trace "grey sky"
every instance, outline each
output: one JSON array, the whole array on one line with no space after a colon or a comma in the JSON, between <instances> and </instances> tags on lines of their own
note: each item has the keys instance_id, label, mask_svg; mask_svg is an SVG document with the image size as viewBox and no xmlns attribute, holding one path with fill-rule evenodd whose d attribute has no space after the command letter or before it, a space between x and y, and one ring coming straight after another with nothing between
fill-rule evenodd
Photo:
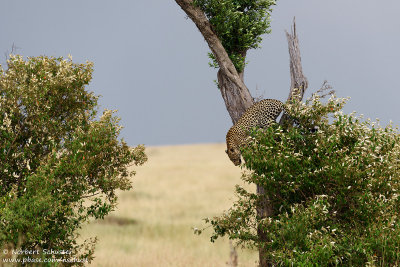
<instances>
[{"instance_id":1,"label":"grey sky","mask_svg":"<svg viewBox=\"0 0 400 267\"><path fill-rule=\"evenodd\" d=\"M207 55L208 47L197 29L173 0L126 0L122 1L78 0L61 1L57 0L2 0L0 6L2 13L0 20L0 52L9 51L13 43L20 48L17 52L25 56L66 56L71 53L75 62L94 61L94 77L89 89L103 96L100 100L101 108L117 109L125 128L121 134L130 146L142 143L149 145L216 142L223 142L231 123L220 94L213 82L216 77L216 70L209 68ZM375 1L369 0L280 0L272 13L272 34L264 36L261 49L251 51L248 56L249 63L245 71L245 81L254 96L262 95L266 98L286 100L290 83L287 46L284 30L290 28L293 16L296 16L304 72L310 83L307 96L318 89L326 78L340 97L351 96L351 100L345 108L345 113L356 111L374 119L380 118L383 126L391 120L399 126L400 72L400 52L398 48L400 41L400 0ZM0 61L4 64L4 55Z\"/></svg>"}]
</instances>

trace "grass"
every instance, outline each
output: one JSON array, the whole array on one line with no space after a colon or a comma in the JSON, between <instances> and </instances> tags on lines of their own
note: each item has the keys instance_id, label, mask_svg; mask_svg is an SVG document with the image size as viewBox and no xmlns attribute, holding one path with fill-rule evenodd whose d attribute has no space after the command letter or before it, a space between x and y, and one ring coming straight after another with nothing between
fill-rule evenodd
<instances>
[{"instance_id":1,"label":"grass","mask_svg":"<svg viewBox=\"0 0 400 267\"><path fill-rule=\"evenodd\" d=\"M95 252L95 259L90 266L149 266L154 267L183 266L187 267L226 266L229 259L229 243L227 239L220 239L213 243L209 241L211 229L206 230L201 236L193 235L192 227L204 228L205 224L202 219L220 214L229 208L235 199L234 192L234 185L240 183L241 170L230 162L224 151L225 144L207 144L205 145L192 145L149 147L146 152L149 158L148 162L143 166L134 168L138 173L133 179L133 189L128 192L120 192L118 208L102 221L93 222L83 228L81 233L83 238L97 236L99 240ZM239 266L256 266L257 255L255 251L238 249Z\"/></svg>"}]
</instances>

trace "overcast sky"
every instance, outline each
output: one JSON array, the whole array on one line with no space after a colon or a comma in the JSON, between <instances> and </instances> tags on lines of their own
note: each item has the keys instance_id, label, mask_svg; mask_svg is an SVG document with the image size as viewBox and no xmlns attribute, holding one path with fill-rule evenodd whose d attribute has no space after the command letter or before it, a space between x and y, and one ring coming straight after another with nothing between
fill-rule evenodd
<instances>
[{"instance_id":1,"label":"overcast sky","mask_svg":"<svg viewBox=\"0 0 400 267\"><path fill-rule=\"evenodd\" d=\"M124 129L121 136L131 145L142 144L152 145L223 142L231 123L220 93L213 82L216 78L216 70L208 68L207 45L195 26L173 0L119 0L111 1L89 0L2 0L0 6L2 13L0 17L0 63L5 63L4 53L11 50L13 43L18 47L17 53L27 56L66 56L71 53L75 62L94 61L94 77L88 89L102 96L100 100L101 108L117 109ZM272 14L272 33L265 36L261 49L253 50L247 55L249 63L245 71L245 82L253 95L286 100L290 83L288 50L284 30L290 28L294 15L296 19L304 72L310 82L306 96L320 88L325 78L333 86L340 98L350 96L351 100L344 110L348 113L355 111L373 119L380 118L384 126L391 120L399 126L400 74L400 19L400 0L279 0Z\"/></svg>"}]
</instances>

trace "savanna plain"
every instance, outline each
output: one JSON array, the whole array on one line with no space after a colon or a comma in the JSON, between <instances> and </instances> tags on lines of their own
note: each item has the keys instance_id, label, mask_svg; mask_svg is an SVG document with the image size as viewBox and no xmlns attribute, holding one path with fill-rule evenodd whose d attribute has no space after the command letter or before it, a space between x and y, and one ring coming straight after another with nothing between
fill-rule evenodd
<instances>
[{"instance_id":1,"label":"savanna plain","mask_svg":"<svg viewBox=\"0 0 400 267\"><path fill-rule=\"evenodd\" d=\"M186 267L227 266L230 258L230 246L227 238L218 239L215 243L210 243L211 228L206 229L201 235L195 235L192 228L196 227L200 229L208 225L204 224L203 218L216 216L230 208L235 200L234 188L236 184L243 184L240 178L242 170L231 163L225 153L225 144L203 144L197 145L162 146L145 148L149 160L145 165L138 167L133 167L137 174L132 178L133 190L119 192L119 202L117 208L103 220L95 221L84 226L81 232L81 239L97 236L98 240L95 252L95 257L90 266L98 266L169 267ZM257 251L237 248L239 266L257 266ZM250 185L244 185L248 188L255 189Z\"/></svg>"}]
</instances>

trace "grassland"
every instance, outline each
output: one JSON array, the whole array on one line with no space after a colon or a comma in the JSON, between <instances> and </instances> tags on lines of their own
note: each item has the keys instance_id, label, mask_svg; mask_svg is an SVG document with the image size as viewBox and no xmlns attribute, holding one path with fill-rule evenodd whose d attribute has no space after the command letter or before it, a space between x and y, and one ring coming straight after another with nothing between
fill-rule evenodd
<instances>
[{"instance_id":1,"label":"grassland","mask_svg":"<svg viewBox=\"0 0 400 267\"><path fill-rule=\"evenodd\" d=\"M144 166L136 167L137 174L133 179L133 189L128 192L119 192L119 207L103 221L93 222L82 229L82 238L95 236L99 239L95 254L95 259L90 266L103 266L166 267L171 266L186 267L226 266L229 259L229 244L227 239L220 239L213 243L209 241L211 229L206 230L201 236L193 235L192 227L204 227L203 218L217 215L228 209L235 199L234 192L234 185L240 183L241 170L230 162L224 151L224 144L165 146L147 148L147 153L149 160ZM257 254L253 251L238 249L239 266L256 266Z\"/></svg>"}]
</instances>

